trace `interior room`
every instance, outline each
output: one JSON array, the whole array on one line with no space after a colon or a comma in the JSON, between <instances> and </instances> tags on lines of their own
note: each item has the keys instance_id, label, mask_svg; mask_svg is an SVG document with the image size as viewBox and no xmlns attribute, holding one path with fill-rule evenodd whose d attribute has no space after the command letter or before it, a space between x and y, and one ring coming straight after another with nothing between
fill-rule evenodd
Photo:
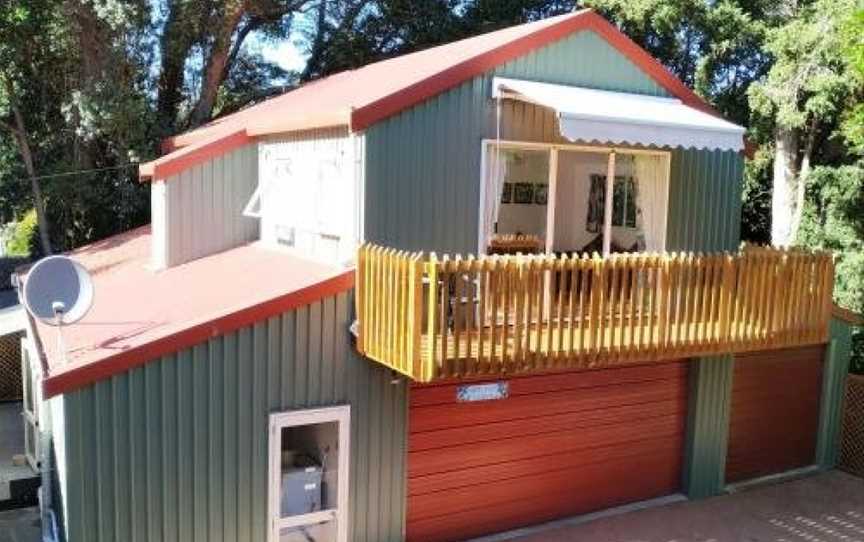
<instances>
[{"instance_id":1,"label":"interior room","mask_svg":"<svg viewBox=\"0 0 864 542\"><path fill-rule=\"evenodd\" d=\"M583 253L662 252L665 247L669 168L667 152L627 149L621 150L565 145L522 144L513 142L486 141L487 167L482 249L488 254L525 253ZM612 186L607 181L610 171L614 172ZM608 193L612 193L611 206L606 201ZM608 209L611 219L605 219Z\"/></svg>"}]
</instances>

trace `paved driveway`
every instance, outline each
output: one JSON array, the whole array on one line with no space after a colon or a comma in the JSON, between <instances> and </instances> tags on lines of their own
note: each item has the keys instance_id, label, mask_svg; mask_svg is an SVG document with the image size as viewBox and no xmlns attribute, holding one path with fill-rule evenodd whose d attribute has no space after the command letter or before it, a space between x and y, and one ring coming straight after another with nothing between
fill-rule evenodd
<instances>
[{"instance_id":1,"label":"paved driveway","mask_svg":"<svg viewBox=\"0 0 864 542\"><path fill-rule=\"evenodd\" d=\"M754 488L736 493L695 502L681 502L580 523L561 522L530 534L506 538L520 542L736 542L864 542L864 480L838 471L832 471L788 482ZM487 541L505 539L501 537L488 537Z\"/></svg>"}]
</instances>

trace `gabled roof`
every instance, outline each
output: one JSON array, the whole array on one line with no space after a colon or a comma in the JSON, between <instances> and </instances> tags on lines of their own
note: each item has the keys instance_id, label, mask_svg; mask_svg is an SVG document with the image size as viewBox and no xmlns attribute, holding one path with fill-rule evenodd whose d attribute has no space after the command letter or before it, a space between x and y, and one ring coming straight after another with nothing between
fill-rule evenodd
<instances>
[{"instance_id":1,"label":"gabled roof","mask_svg":"<svg viewBox=\"0 0 864 542\"><path fill-rule=\"evenodd\" d=\"M81 321L64 328L63 337L66 349L66 360L58 349L56 329L31 320L40 347L45 397L66 392L141 365L162 356L353 287L353 272L301 259L278 250L247 244L161 271L148 270L151 235L149 225L76 249L70 255L92 274L95 292L94 305Z\"/></svg>"},{"instance_id":2,"label":"gabled roof","mask_svg":"<svg viewBox=\"0 0 864 542\"><path fill-rule=\"evenodd\" d=\"M368 65L321 79L233 114L215 120L201 127L166 140L166 147L170 153L141 167L141 177L164 178L226 150L221 142L230 141L237 145L256 136L345 125L353 131L359 131L507 62L579 31L588 30L596 32L661 86L688 106L719 116L714 109L679 80L655 59L602 17L589 9L504 29Z\"/></svg>"}]
</instances>

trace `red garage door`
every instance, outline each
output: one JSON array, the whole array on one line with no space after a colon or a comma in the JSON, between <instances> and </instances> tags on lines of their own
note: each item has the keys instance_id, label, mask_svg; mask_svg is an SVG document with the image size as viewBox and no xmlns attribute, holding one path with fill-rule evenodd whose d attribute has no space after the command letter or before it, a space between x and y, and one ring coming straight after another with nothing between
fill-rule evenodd
<instances>
[{"instance_id":1,"label":"red garage door","mask_svg":"<svg viewBox=\"0 0 864 542\"><path fill-rule=\"evenodd\" d=\"M508 398L470 402L457 401L458 385L417 386L410 391L407 538L417 542L454 541L677 492L680 488L687 398L687 364L679 362L660 365L508 379Z\"/></svg>"},{"instance_id":2,"label":"red garage door","mask_svg":"<svg viewBox=\"0 0 864 542\"><path fill-rule=\"evenodd\" d=\"M733 380L729 441L726 472L726 482L732 483L814 464L821 394L822 372L825 348L821 345L814 347L764 351L736 356Z\"/></svg>"}]
</instances>

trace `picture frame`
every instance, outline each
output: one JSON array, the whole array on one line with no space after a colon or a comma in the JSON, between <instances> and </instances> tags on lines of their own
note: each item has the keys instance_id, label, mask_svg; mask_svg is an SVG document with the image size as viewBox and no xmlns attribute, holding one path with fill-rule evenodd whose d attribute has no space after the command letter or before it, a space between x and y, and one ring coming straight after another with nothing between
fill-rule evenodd
<instances>
[{"instance_id":1,"label":"picture frame","mask_svg":"<svg viewBox=\"0 0 864 542\"><path fill-rule=\"evenodd\" d=\"M538 205L548 205L548 185L544 184L536 184L534 191L534 203Z\"/></svg>"},{"instance_id":2,"label":"picture frame","mask_svg":"<svg viewBox=\"0 0 864 542\"><path fill-rule=\"evenodd\" d=\"M534 200L534 192L535 184L528 182L522 182L518 183L514 183L513 194L513 203L518 204L532 204Z\"/></svg>"},{"instance_id":3,"label":"picture frame","mask_svg":"<svg viewBox=\"0 0 864 542\"><path fill-rule=\"evenodd\" d=\"M504 204L508 204L512 203L513 193L513 183L505 182L502 188L501 199L500 203Z\"/></svg>"}]
</instances>

